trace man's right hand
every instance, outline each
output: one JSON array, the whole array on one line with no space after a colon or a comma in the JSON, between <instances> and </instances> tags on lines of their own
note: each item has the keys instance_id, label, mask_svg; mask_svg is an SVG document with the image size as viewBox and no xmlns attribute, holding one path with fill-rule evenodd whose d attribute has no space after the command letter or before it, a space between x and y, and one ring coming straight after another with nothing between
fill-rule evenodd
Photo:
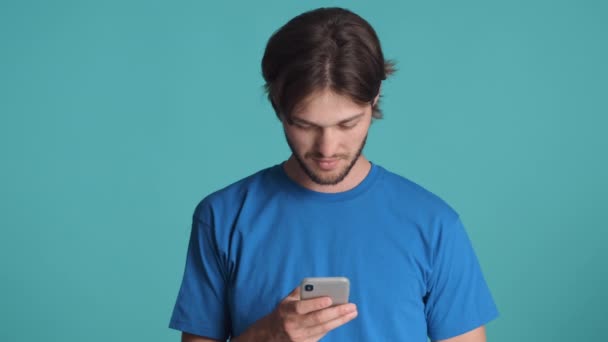
<instances>
[{"instance_id":1,"label":"man's right hand","mask_svg":"<svg viewBox=\"0 0 608 342\"><path fill-rule=\"evenodd\" d=\"M357 309L355 304L349 303L331 307L331 297L322 297L304 300L300 300L300 290L299 286L282 300L275 310L252 325L241 335L230 340L234 342L255 342L259 341L278 342L317 342L330 331L354 319L357 315Z\"/></svg>"}]
</instances>

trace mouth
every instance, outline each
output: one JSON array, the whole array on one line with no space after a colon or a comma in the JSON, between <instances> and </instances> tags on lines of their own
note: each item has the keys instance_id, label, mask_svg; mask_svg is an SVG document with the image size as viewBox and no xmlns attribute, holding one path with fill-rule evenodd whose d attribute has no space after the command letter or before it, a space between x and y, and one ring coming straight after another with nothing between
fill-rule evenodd
<instances>
[{"instance_id":1,"label":"mouth","mask_svg":"<svg viewBox=\"0 0 608 342\"><path fill-rule=\"evenodd\" d=\"M339 161L339 159L338 158L328 159L321 159L313 158L314 161L319 168L325 171L330 171L334 169L337 165Z\"/></svg>"}]
</instances>

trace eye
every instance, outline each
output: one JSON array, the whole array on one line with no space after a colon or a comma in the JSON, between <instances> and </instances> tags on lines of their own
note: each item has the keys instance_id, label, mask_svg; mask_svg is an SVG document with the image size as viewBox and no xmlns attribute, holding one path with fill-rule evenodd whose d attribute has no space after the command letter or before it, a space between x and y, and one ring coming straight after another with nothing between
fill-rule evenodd
<instances>
[{"instance_id":1,"label":"eye","mask_svg":"<svg viewBox=\"0 0 608 342\"><path fill-rule=\"evenodd\" d=\"M312 126L308 124L298 122L294 122L294 124L297 128L307 130L312 128Z\"/></svg>"},{"instance_id":2,"label":"eye","mask_svg":"<svg viewBox=\"0 0 608 342\"><path fill-rule=\"evenodd\" d=\"M339 125L340 129L347 130L354 128L357 124L358 123L344 123Z\"/></svg>"}]
</instances>

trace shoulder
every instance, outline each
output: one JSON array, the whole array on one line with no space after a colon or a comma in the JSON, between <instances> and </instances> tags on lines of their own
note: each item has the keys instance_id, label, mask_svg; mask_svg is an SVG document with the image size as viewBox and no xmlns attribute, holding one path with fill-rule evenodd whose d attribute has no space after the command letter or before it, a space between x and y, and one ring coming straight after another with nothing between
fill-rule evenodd
<instances>
[{"instance_id":1,"label":"shoulder","mask_svg":"<svg viewBox=\"0 0 608 342\"><path fill-rule=\"evenodd\" d=\"M209 220L213 220L214 216L224 211L236 208L248 197L253 196L261 196L264 192L271 191L273 182L278 164L270 167L260 170L246 177L232 183L211 193L203 198L198 204L195 209L194 216L202 220L203 222L210 223Z\"/></svg>"},{"instance_id":2,"label":"shoulder","mask_svg":"<svg viewBox=\"0 0 608 342\"><path fill-rule=\"evenodd\" d=\"M458 214L454 208L438 195L422 186L411 179L388 170L380 166L376 165L379 169L381 175L379 185L380 189L389 202L414 217L437 218L452 220L458 217Z\"/></svg>"}]
</instances>

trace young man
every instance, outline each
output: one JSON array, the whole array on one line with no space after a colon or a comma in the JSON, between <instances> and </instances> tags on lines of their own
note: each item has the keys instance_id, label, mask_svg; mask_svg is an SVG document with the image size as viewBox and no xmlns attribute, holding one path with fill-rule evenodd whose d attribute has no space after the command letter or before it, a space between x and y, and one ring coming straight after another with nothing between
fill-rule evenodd
<instances>
[{"instance_id":1,"label":"young man","mask_svg":"<svg viewBox=\"0 0 608 342\"><path fill-rule=\"evenodd\" d=\"M348 10L329 8L311 11L295 17L270 38L262 62L268 97L282 125L292 154L287 161L263 170L206 197L195 210L184 276L169 327L183 331L182 341L290 341L428 341L481 342L486 340L484 325L499 315L468 237L457 213L441 199L412 182L369 161L362 153L372 120L382 116L379 106L381 83L393 70L392 63L385 61L375 32L365 20ZM342 276L350 279L350 303L333 307L328 297L301 300L298 286L303 278Z\"/></svg>"}]
</instances>

